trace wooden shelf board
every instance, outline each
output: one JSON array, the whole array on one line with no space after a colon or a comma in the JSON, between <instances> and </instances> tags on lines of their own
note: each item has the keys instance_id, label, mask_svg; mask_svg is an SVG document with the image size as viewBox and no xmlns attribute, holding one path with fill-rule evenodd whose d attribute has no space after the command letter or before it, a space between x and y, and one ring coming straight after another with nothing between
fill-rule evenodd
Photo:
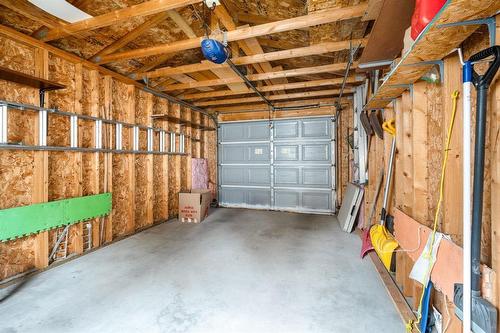
<instances>
[{"instance_id":1,"label":"wooden shelf board","mask_svg":"<svg viewBox=\"0 0 500 333\"><path fill-rule=\"evenodd\" d=\"M448 0L440 11L424 30L410 48L387 76L377 92L368 102L365 106L365 109L377 109L382 108L391 102L391 99L399 97L404 89L394 89L393 85L410 84L415 82L423 76L433 65L414 65L421 62L439 60L443 58L451 52L475 31L479 25L444 27L438 27L444 24L487 18L495 14L500 8L500 3L496 0Z\"/></svg>"},{"instance_id":2,"label":"wooden shelf board","mask_svg":"<svg viewBox=\"0 0 500 333\"><path fill-rule=\"evenodd\" d=\"M63 89L67 87L58 83L47 80L16 71L0 66L0 79L28 86L39 89L43 89L44 91Z\"/></svg>"}]
</instances>

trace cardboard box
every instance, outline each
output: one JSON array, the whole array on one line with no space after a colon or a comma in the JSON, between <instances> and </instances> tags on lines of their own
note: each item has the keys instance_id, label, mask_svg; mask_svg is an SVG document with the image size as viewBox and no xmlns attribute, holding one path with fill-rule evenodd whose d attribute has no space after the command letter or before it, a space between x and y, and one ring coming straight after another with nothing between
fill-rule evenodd
<instances>
[{"instance_id":1,"label":"cardboard box","mask_svg":"<svg viewBox=\"0 0 500 333\"><path fill-rule=\"evenodd\" d=\"M194 189L188 192L179 192L179 219L181 222L194 223L198 223L202 221L208 216L208 211L212 196L210 190L202 189Z\"/></svg>"}]
</instances>

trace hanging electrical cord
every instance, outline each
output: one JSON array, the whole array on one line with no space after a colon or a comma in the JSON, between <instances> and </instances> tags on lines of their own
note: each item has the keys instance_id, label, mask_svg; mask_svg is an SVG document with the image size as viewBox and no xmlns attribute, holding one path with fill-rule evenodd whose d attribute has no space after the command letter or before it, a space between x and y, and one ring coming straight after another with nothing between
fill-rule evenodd
<instances>
[{"instance_id":1,"label":"hanging electrical cord","mask_svg":"<svg viewBox=\"0 0 500 333\"><path fill-rule=\"evenodd\" d=\"M445 177L448 158L450 147L451 137L455 119L457 108L457 101L459 93L458 91L454 91L452 95L452 114L449 126L447 131L447 135L446 142L444 150L444 155L441 172L439 190L439 197L434 217L433 228L431 235L431 245L427 253L422 254L430 257L433 251L434 243L437 230L440 212L443 199ZM424 292L423 290L420 298L416 322L408 322L406 328L411 327L419 324L422 317L422 305L424 296ZM427 274L429 274L432 269L431 261L430 260L427 269ZM418 327L416 329L420 331ZM424 288L425 291L425 285Z\"/></svg>"}]
</instances>

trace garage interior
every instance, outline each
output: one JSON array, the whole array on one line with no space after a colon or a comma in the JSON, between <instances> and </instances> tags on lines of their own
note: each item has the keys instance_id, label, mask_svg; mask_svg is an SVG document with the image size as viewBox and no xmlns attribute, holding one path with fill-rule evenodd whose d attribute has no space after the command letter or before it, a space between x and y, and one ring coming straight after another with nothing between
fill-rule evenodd
<instances>
[{"instance_id":1,"label":"garage interior","mask_svg":"<svg viewBox=\"0 0 500 333\"><path fill-rule=\"evenodd\" d=\"M483 332L499 332L500 278L496 278L500 265L500 88L497 71L500 65L500 2L493 0L98 0L0 0L0 332Z\"/></svg>"}]
</instances>

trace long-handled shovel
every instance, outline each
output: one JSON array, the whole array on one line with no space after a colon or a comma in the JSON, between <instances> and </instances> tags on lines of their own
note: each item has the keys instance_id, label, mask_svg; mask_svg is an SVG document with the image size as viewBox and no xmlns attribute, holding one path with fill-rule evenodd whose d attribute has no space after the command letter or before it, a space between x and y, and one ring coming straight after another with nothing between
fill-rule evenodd
<instances>
[{"instance_id":1,"label":"long-handled shovel","mask_svg":"<svg viewBox=\"0 0 500 333\"><path fill-rule=\"evenodd\" d=\"M385 183L383 204L379 224L375 225L370 228L370 237L374 248L387 270L390 270L393 251L399 246L397 242L389 232L385 226L387 211L388 198L389 194L392 176L393 166L396 144L396 136L395 138L396 131L394 125L394 119L392 119L383 123L383 130L393 137L387 174Z\"/></svg>"},{"instance_id":2,"label":"long-handled shovel","mask_svg":"<svg viewBox=\"0 0 500 333\"><path fill-rule=\"evenodd\" d=\"M361 258L365 257L367 253L374 249L370 237L370 229L372 225L371 223L376 207L382 183L384 176L384 171L385 170L381 169L377 183L377 187L374 195L373 201L370 212L369 219L365 221L365 225L363 226L362 241L361 254Z\"/></svg>"},{"instance_id":3,"label":"long-handled shovel","mask_svg":"<svg viewBox=\"0 0 500 333\"><path fill-rule=\"evenodd\" d=\"M487 100L489 87L500 66L500 46L494 46L474 54L464 65L463 71L464 87L464 100L470 101L470 82L476 87L477 93L475 145L474 150L474 171L472 201L472 220L470 213L469 196L464 193L464 284L455 284L454 302L456 306L455 311L459 318L463 316L464 326L468 329L472 326L473 332L495 333L497 326L497 311L495 307L481 296L480 261L482 222L485 149ZM495 57L484 75L477 74L474 69L474 63L492 56ZM470 121L470 114L465 112L470 111L470 107L464 107L464 121ZM464 191L469 181L470 172L464 175ZM467 140L464 144L464 152L471 142ZM464 131L469 129L464 123ZM465 272L470 269L472 273ZM464 156L464 166L466 161Z\"/></svg>"}]
</instances>

